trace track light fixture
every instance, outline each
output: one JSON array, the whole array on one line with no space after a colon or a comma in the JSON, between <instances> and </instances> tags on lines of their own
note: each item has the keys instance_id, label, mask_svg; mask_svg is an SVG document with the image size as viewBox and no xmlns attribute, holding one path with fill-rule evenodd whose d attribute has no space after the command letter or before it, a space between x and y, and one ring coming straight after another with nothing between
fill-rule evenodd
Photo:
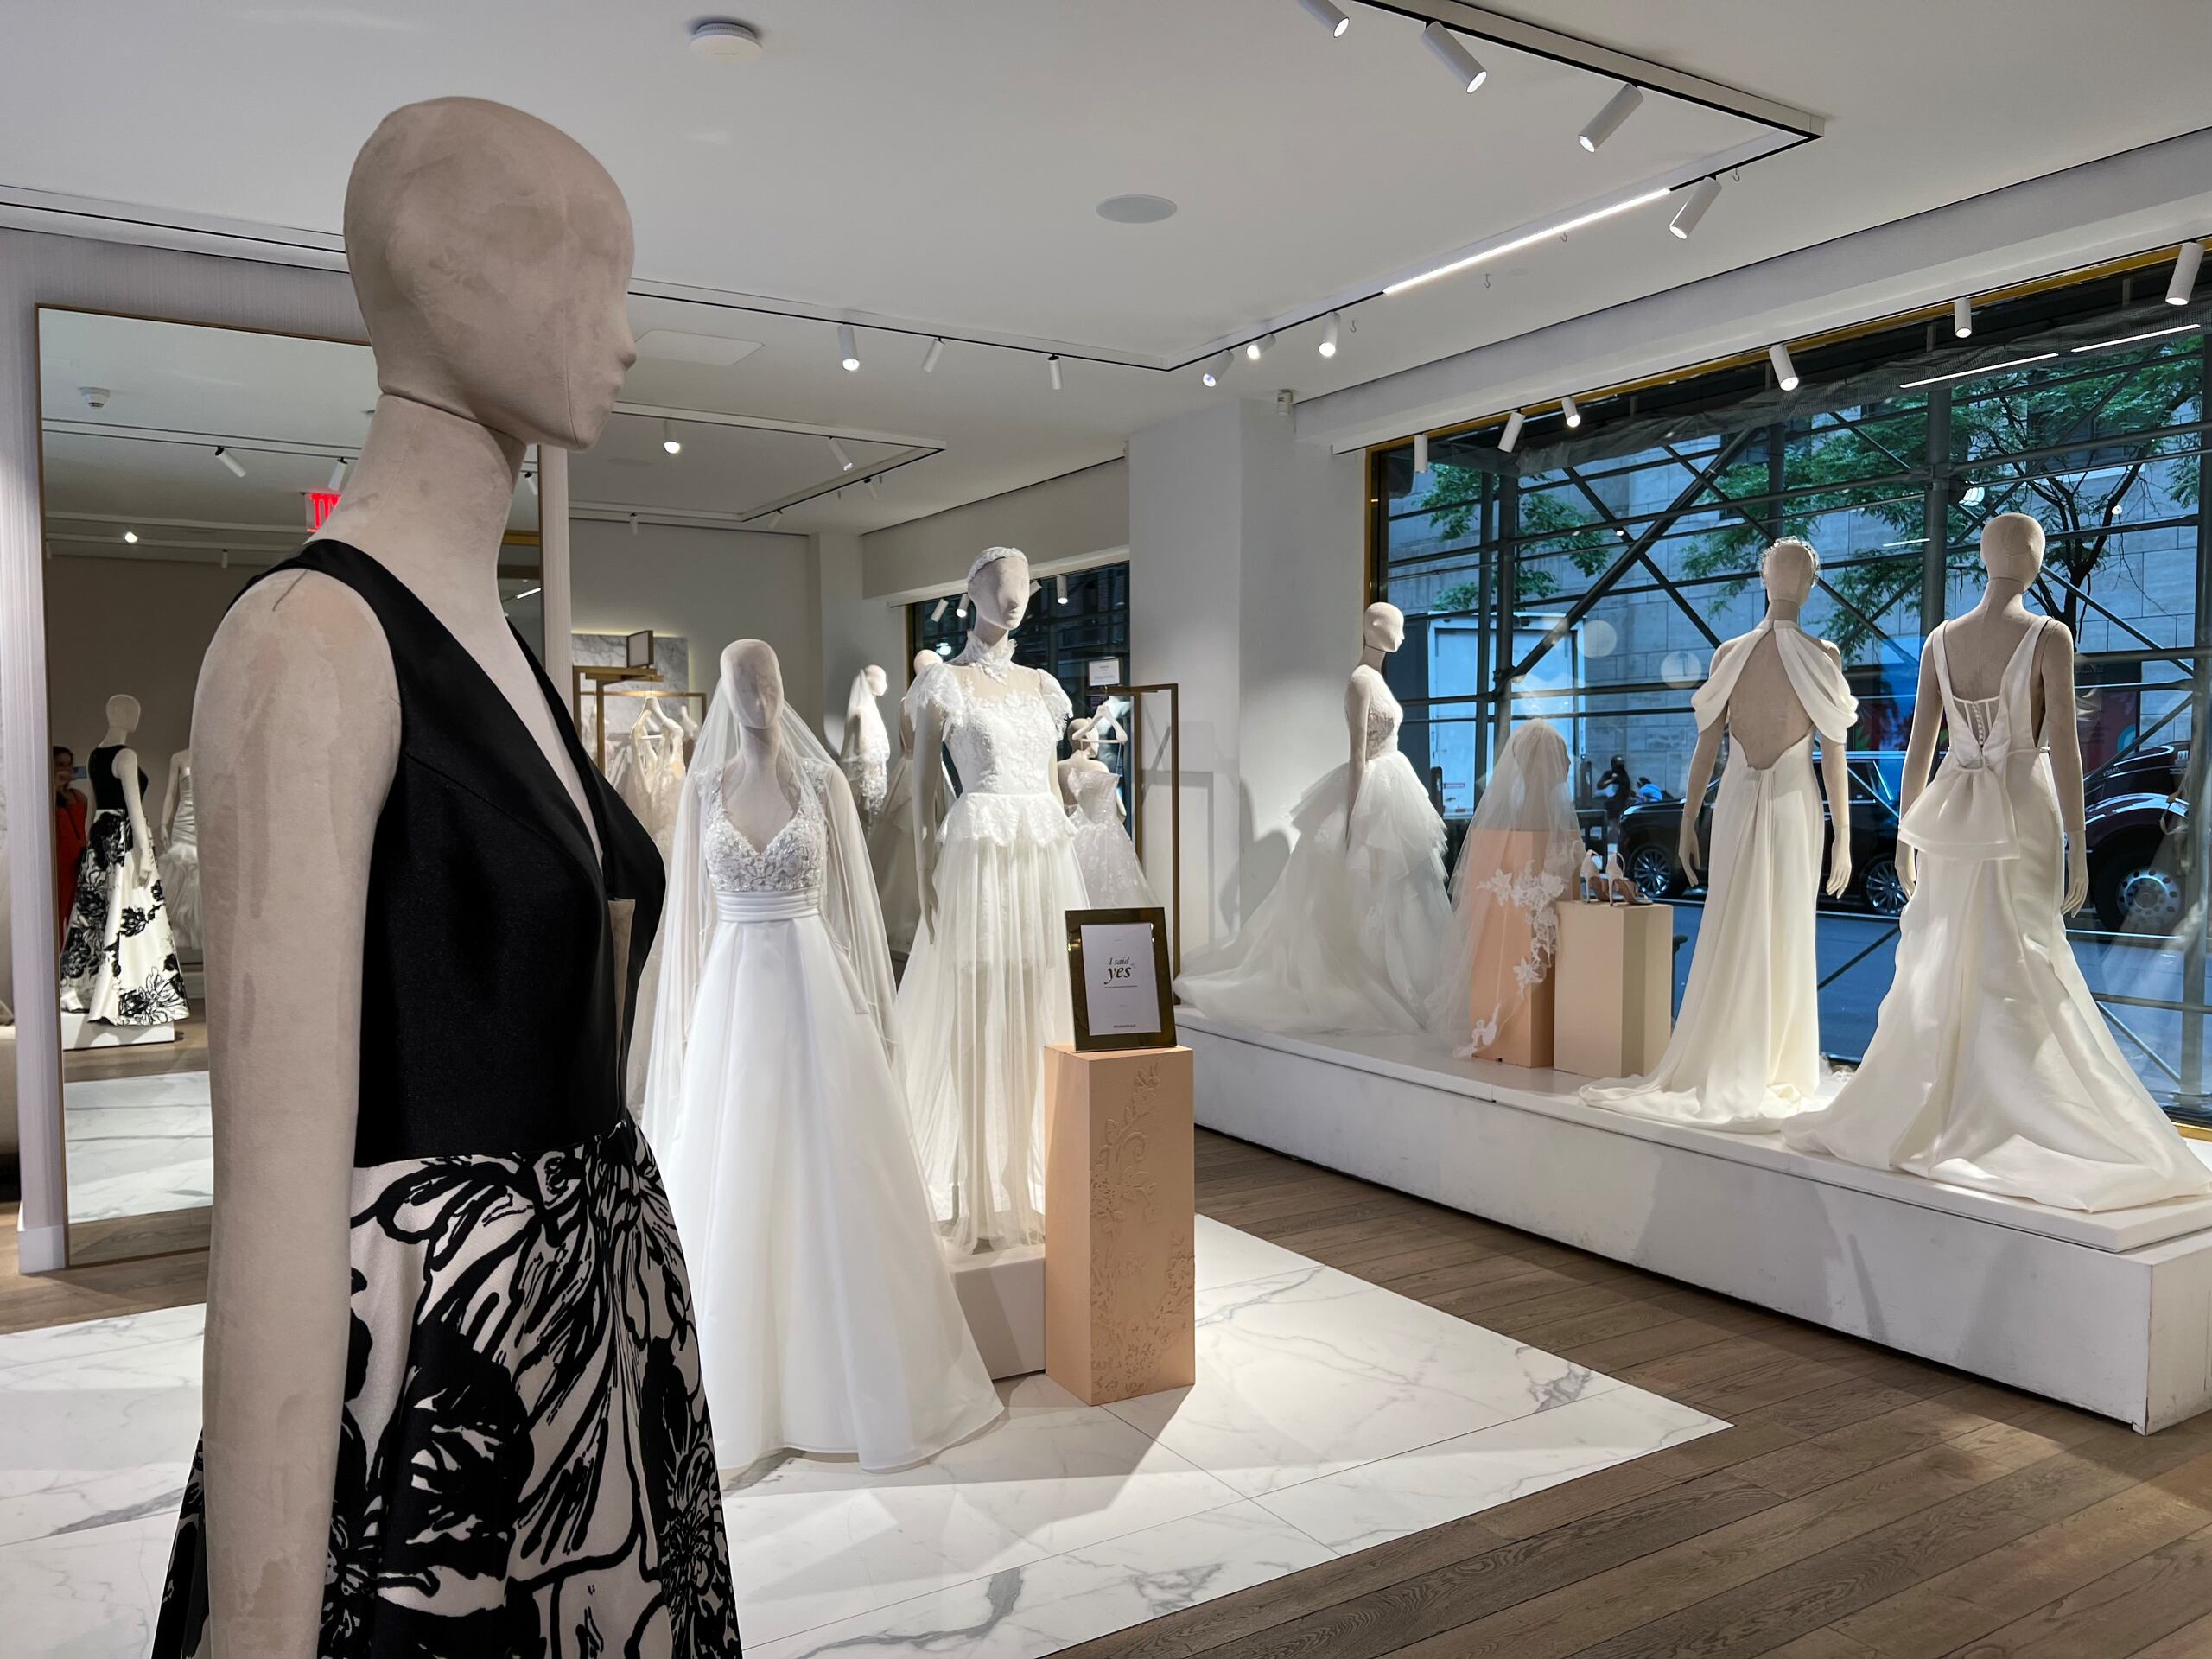
<instances>
[{"instance_id":1,"label":"track light fixture","mask_svg":"<svg viewBox=\"0 0 2212 1659\"><path fill-rule=\"evenodd\" d=\"M1679 239L1688 239L1722 191L1718 177L1707 177L1697 184L1669 224L1670 232Z\"/></svg>"},{"instance_id":2,"label":"track light fixture","mask_svg":"<svg viewBox=\"0 0 2212 1659\"><path fill-rule=\"evenodd\" d=\"M662 446L665 453L672 456L682 453L683 444L672 420L664 419L662 423L663 429Z\"/></svg>"},{"instance_id":3,"label":"track light fixture","mask_svg":"<svg viewBox=\"0 0 2212 1659\"><path fill-rule=\"evenodd\" d=\"M1643 99L1642 90L1631 83L1624 83L1578 135L1578 142L1586 151L1594 154L1641 105Z\"/></svg>"},{"instance_id":4,"label":"track light fixture","mask_svg":"<svg viewBox=\"0 0 2212 1659\"><path fill-rule=\"evenodd\" d=\"M834 436L829 436L827 442L841 470L844 472L851 472L855 464L853 459L838 439Z\"/></svg>"},{"instance_id":5,"label":"track light fixture","mask_svg":"<svg viewBox=\"0 0 2212 1659\"><path fill-rule=\"evenodd\" d=\"M857 372L861 366L855 331L850 325L840 323L837 327L837 337L842 366L848 372Z\"/></svg>"},{"instance_id":6,"label":"track light fixture","mask_svg":"<svg viewBox=\"0 0 2212 1659\"><path fill-rule=\"evenodd\" d=\"M940 595L930 613L930 620L933 622L941 621L950 602L949 597Z\"/></svg>"},{"instance_id":7,"label":"track light fixture","mask_svg":"<svg viewBox=\"0 0 2212 1659\"><path fill-rule=\"evenodd\" d=\"M1273 332L1247 343L1244 348L1244 353L1248 359L1254 362L1261 361L1267 350L1275 342Z\"/></svg>"},{"instance_id":8,"label":"track light fixture","mask_svg":"<svg viewBox=\"0 0 2212 1659\"><path fill-rule=\"evenodd\" d=\"M533 498L539 496L539 486L536 470L525 470L523 474L524 480L528 486Z\"/></svg>"},{"instance_id":9,"label":"track light fixture","mask_svg":"<svg viewBox=\"0 0 2212 1659\"><path fill-rule=\"evenodd\" d=\"M1047 355L1047 366L1052 389L1057 391L1063 388L1063 378L1060 357L1056 353Z\"/></svg>"},{"instance_id":10,"label":"track light fixture","mask_svg":"<svg viewBox=\"0 0 2212 1659\"><path fill-rule=\"evenodd\" d=\"M1579 428L1582 421L1582 416L1573 395L1563 395L1560 401L1561 412L1566 426L1570 429Z\"/></svg>"},{"instance_id":11,"label":"track light fixture","mask_svg":"<svg viewBox=\"0 0 2212 1659\"><path fill-rule=\"evenodd\" d=\"M1431 462L1428 435L1425 431L1414 434L1413 448L1413 467L1415 477L1427 476L1431 471Z\"/></svg>"},{"instance_id":12,"label":"track light fixture","mask_svg":"<svg viewBox=\"0 0 2212 1659\"><path fill-rule=\"evenodd\" d=\"M242 479L246 476L246 469L223 446L217 446L213 450L214 458L237 478Z\"/></svg>"},{"instance_id":13,"label":"track light fixture","mask_svg":"<svg viewBox=\"0 0 2212 1659\"><path fill-rule=\"evenodd\" d=\"M779 508L772 512L767 517L766 523L768 528L774 529L781 521L784 516L784 509Z\"/></svg>"},{"instance_id":14,"label":"track light fixture","mask_svg":"<svg viewBox=\"0 0 2212 1659\"><path fill-rule=\"evenodd\" d=\"M121 539L127 544L136 544L139 539L134 529L126 529L122 534Z\"/></svg>"},{"instance_id":15,"label":"track light fixture","mask_svg":"<svg viewBox=\"0 0 2212 1659\"><path fill-rule=\"evenodd\" d=\"M1962 296L1955 300L1953 307L1953 322L1955 337L1960 339L1969 338L1973 333L1973 303L1970 297Z\"/></svg>"},{"instance_id":16,"label":"track light fixture","mask_svg":"<svg viewBox=\"0 0 2212 1659\"><path fill-rule=\"evenodd\" d=\"M1424 29L1421 36L1433 54L1451 71L1465 92L1471 93L1481 86L1487 76L1487 69L1477 60L1458 35L1440 22L1430 21Z\"/></svg>"},{"instance_id":17,"label":"track light fixture","mask_svg":"<svg viewBox=\"0 0 2212 1659\"><path fill-rule=\"evenodd\" d=\"M1056 603L1061 606L1065 606L1070 603L1067 580L1065 574L1055 576Z\"/></svg>"},{"instance_id":18,"label":"track light fixture","mask_svg":"<svg viewBox=\"0 0 2212 1659\"><path fill-rule=\"evenodd\" d=\"M2201 241L2192 240L2182 244L2177 251L2176 264L2165 296L2169 304L2181 306L2190 302L2203 256L2203 245Z\"/></svg>"},{"instance_id":19,"label":"track light fixture","mask_svg":"<svg viewBox=\"0 0 2212 1659\"><path fill-rule=\"evenodd\" d=\"M627 518L630 533L634 537L639 537L640 527L640 516L632 512Z\"/></svg>"},{"instance_id":20,"label":"track light fixture","mask_svg":"<svg viewBox=\"0 0 2212 1659\"><path fill-rule=\"evenodd\" d=\"M1326 29L1332 38L1341 38L1348 29L1350 19L1348 16L1330 0L1300 0L1302 8Z\"/></svg>"},{"instance_id":21,"label":"track light fixture","mask_svg":"<svg viewBox=\"0 0 2212 1659\"><path fill-rule=\"evenodd\" d=\"M1232 361L1232 353L1225 349L1214 359L1209 362L1201 372L1202 384L1210 388L1218 386L1225 376Z\"/></svg>"},{"instance_id":22,"label":"track light fixture","mask_svg":"<svg viewBox=\"0 0 2212 1659\"><path fill-rule=\"evenodd\" d=\"M926 374L933 372L942 357L945 343L942 337L933 338L925 353L922 363L922 372Z\"/></svg>"},{"instance_id":23,"label":"track light fixture","mask_svg":"<svg viewBox=\"0 0 2212 1659\"><path fill-rule=\"evenodd\" d=\"M969 614L969 602L964 594L959 600L955 613L957 619L965 620Z\"/></svg>"},{"instance_id":24,"label":"track light fixture","mask_svg":"<svg viewBox=\"0 0 2212 1659\"><path fill-rule=\"evenodd\" d=\"M877 478L872 476L863 480L871 499L880 499Z\"/></svg>"},{"instance_id":25,"label":"track light fixture","mask_svg":"<svg viewBox=\"0 0 2212 1659\"><path fill-rule=\"evenodd\" d=\"M347 464L343 457L336 457L334 461L334 466L327 484L327 493L336 494L342 492L347 471Z\"/></svg>"},{"instance_id":26,"label":"track light fixture","mask_svg":"<svg viewBox=\"0 0 2212 1659\"><path fill-rule=\"evenodd\" d=\"M1770 346L1768 354L1780 389L1785 391L1795 390L1801 382L1786 345L1777 342Z\"/></svg>"},{"instance_id":27,"label":"track light fixture","mask_svg":"<svg viewBox=\"0 0 2212 1659\"><path fill-rule=\"evenodd\" d=\"M1319 354L1326 359L1337 355L1339 341L1340 321L1338 314L1332 311L1325 317L1321 337L1318 347Z\"/></svg>"},{"instance_id":28,"label":"track light fixture","mask_svg":"<svg viewBox=\"0 0 2212 1659\"><path fill-rule=\"evenodd\" d=\"M1498 448L1502 453L1511 454L1516 448L1525 422L1523 412L1516 409L1510 413L1500 436Z\"/></svg>"}]
</instances>

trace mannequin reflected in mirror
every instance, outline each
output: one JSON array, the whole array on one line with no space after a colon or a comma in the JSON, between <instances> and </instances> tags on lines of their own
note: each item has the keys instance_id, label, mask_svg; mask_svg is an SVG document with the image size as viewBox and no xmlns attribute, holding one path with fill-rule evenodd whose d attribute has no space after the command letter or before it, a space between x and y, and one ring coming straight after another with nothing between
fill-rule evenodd
<instances>
[{"instance_id":1,"label":"mannequin reflected in mirror","mask_svg":"<svg viewBox=\"0 0 2212 1659\"><path fill-rule=\"evenodd\" d=\"M1143 871L1126 823L1119 777L1101 758L1100 721L1093 716L1071 720L1067 736L1070 756L1058 765L1060 792L1076 830L1075 849L1090 906L1096 908L1156 907L1159 902Z\"/></svg>"},{"instance_id":2,"label":"mannequin reflected in mirror","mask_svg":"<svg viewBox=\"0 0 2212 1659\"><path fill-rule=\"evenodd\" d=\"M1716 647L1707 681L1692 698L1700 733L1686 779L1678 849L1685 881L1706 880L1707 895L1681 1007L1658 1065L1648 1076L1585 1086L1585 1101L1633 1115L1733 1130L1764 1131L1815 1106L1827 1071L1820 1050L1815 913L1824 840L1827 844L1827 893L1840 895L1851 879L1847 740L1857 713L1836 648L1802 632L1799 618L1818 578L1819 558L1808 543L1789 537L1770 545L1761 564L1768 610L1757 627ZM1729 755L1712 808L1710 870L1698 830L1699 810L1725 738ZM1827 798L1826 820L1812 757L1816 737Z\"/></svg>"},{"instance_id":3,"label":"mannequin reflected in mirror","mask_svg":"<svg viewBox=\"0 0 2212 1659\"><path fill-rule=\"evenodd\" d=\"M849 689L841 746L841 762L865 823L872 824L883 808L887 793L890 747L888 735L877 702L887 690L887 674L880 665L869 664L855 676Z\"/></svg>"},{"instance_id":4,"label":"mannequin reflected in mirror","mask_svg":"<svg viewBox=\"0 0 2212 1659\"><path fill-rule=\"evenodd\" d=\"M669 1198L680 1232L692 1243L691 1288L719 1467L735 1473L779 1451L853 1457L871 1471L920 1462L996 1418L1001 1406L960 1310L930 1211L891 1060L893 995L890 962L857 810L842 770L786 703L778 658L765 642L747 639L728 645L677 814L644 1123L668 1173Z\"/></svg>"},{"instance_id":5,"label":"mannequin reflected in mirror","mask_svg":"<svg viewBox=\"0 0 2212 1659\"><path fill-rule=\"evenodd\" d=\"M216 1192L209 1273L203 1452L186 1495L155 1654L299 1659L341 1630L354 1646L728 1654L738 1640L709 1444L677 1243L652 1163L622 1105L621 1061L638 972L659 917L661 862L645 830L587 760L560 698L504 617L498 563L524 447L591 445L635 356L626 312L632 244L626 206L603 168L565 135L516 109L448 98L399 109L377 127L353 166L343 213L349 268L375 355L379 394L365 442L322 538L256 580L232 606L205 658L193 722L207 952Z\"/></svg>"},{"instance_id":6,"label":"mannequin reflected in mirror","mask_svg":"<svg viewBox=\"0 0 2212 1659\"><path fill-rule=\"evenodd\" d=\"M1015 637L1033 592L1027 558L1018 549L993 547L973 561L965 584L974 624L963 651L919 672L906 698L914 734L914 840L920 919L899 997L900 1073L933 1212L951 1248L966 1252L1034 1243L1042 1238L1044 1047L1073 1037L1066 968L1065 912L1086 903L1073 851L1074 830L1059 799L1053 763L1071 704L1056 678L1014 662ZM948 781L934 758L949 747L962 790L947 810L939 807Z\"/></svg>"},{"instance_id":7,"label":"mannequin reflected in mirror","mask_svg":"<svg viewBox=\"0 0 2212 1659\"><path fill-rule=\"evenodd\" d=\"M187 962L197 962L200 956L200 915L197 819L189 748L172 753L162 806L157 866L179 956Z\"/></svg>"},{"instance_id":8,"label":"mannequin reflected in mirror","mask_svg":"<svg viewBox=\"0 0 2212 1659\"><path fill-rule=\"evenodd\" d=\"M887 936L893 956L903 959L910 951L919 918L920 907L916 865L914 817L914 733L912 715L902 696L898 716L899 752L888 775L882 807L868 830L868 850L884 916ZM910 673L914 679L943 660L935 652L922 651L913 657ZM933 765L940 779L935 799L946 805L954 798L950 779L945 776L940 752Z\"/></svg>"},{"instance_id":9,"label":"mannequin reflected in mirror","mask_svg":"<svg viewBox=\"0 0 2212 1659\"><path fill-rule=\"evenodd\" d=\"M93 804L60 959L61 1009L103 1024L134 1027L166 1025L188 1016L181 966L157 866L155 839L145 810L146 776L130 740L141 720L141 705L132 696L118 695L107 702L108 730L86 760Z\"/></svg>"},{"instance_id":10,"label":"mannequin reflected in mirror","mask_svg":"<svg viewBox=\"0 0 2212 1659\"><path fill-rule=\"evenodd\" d=\"M1178 995L1200 1014L1254 1028L1287 1033L1414 1033L1426 1027L1450 915L1442 863L1445 829L1423 784L1397 744L1403 710L1385 681L1381 666L1404 640L1404 616L1394 605L1367 606L1361 620L1361 651L1344 694L1349 757L1307 791L1291 814L1297 838L1282 874L1232 940L1176 982Z\"/></svg>"},{"instance_id":11,"label":"mannequin reflected in mirror","mask_svg":"<svg viewBox=\"0 0 2212 1659\"><path fill-rule=\"evenodd\" d=\"M2150 1096L2115 1041L2076 964L2063 917L2088 897L2082 769L2075 714L2074 642L2063 623L2028 610L2024 599L2041 575L2045 535L2034 518L2011 512L1992 518L1980 537L1986 591L1972 610L1931 630L1924 648L1902 792L1898 868L1911 896L1900 919L1894 978L1862 1064L1827 1109L1789 1126L1791 1146L2080 1211L2120 1208L2212 1192L2212 1175ZM1948 742L1932 780L1927 775L1941 737Z\"/></svg>"}]
</instances>

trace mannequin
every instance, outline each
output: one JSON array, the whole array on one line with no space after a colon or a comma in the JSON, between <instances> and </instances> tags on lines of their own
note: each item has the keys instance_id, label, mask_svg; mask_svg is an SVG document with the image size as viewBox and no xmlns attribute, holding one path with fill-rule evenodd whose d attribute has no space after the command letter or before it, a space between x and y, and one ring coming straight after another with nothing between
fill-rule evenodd
<instances>
[{"instance_id":1,"label":"mannequin","mask_svg":"<svg viewBox=\"0 0 2212 1659\"><path fill-rule=\"evenodd\" d=\"M318 1647L355 1316L348 1296L362 1078L365 957L378 831L403 756L402 681L382 604L327 573L294 569L259 582L230 610L205 659L195 709L214 1091L216 1182L206 1345L205 1609L189 1582L191 1493L156 1649L239 1659L303 1659ZM620 815L627 866L644 835L596 778L587 797L581 747L500 609L496 565L524 446L588 447L598 435L635 353L625 312L632 235L621 194L596 162L561 132L518 111L476 99L449 99L409 105L385 118L360 153L348 185L344 224L353 280L375 353L380 391L368 435L324 537L358 550L382 572L382 593L484 677L449 673L453 692L493 701L495 736L546 798L505 804L560 830L594 870L607 869L607 827ZM632 899L610 898L601 938L612 939L614 1002L625 983ZM619 1651L629 1630L603 1603L605 1639Z\"/></svg>"},{"instance_id":2,"label":"mannequin","mask_svg":"<svg viewBox=\"0 0 2212 1659\"><path fill-rule=\"evenodd\" d=\"M177 945L182 959L197 960L200 955L200 878L198 858L197 815L191 770L191 752L187 748L173 753L162 806L158 868Z\"/></svg>"},{"instance_id":3,"label":"mannequin","mask_svg":"<svg viewBox=\"0 0 2212 1659\"><path fill-rule=\"evenodd\" d=\"M1911 897L1900 920L1894 980L1862 1064L1826 1109L1794 1121L1784 1130L1792 1147L2069 1209L2095 1212L2212 1192L2212 1178L2144 1088L2113 1038L2076 964L2063 917L2088 897L2082 766L2075 723L2072 639L2061 623L2028 612L2023 599L2042 569L2044 532L2033 518L2012 512L1991 518L1980 539L1987 586L1976 607L1929 634L1906 759L1897 864ZM1948 749L1932 781L1927 774L1940 730L1948 731Z\"/></svg>"},{"instance_id":4,"label":"mannequin","mask_svg":"<svg viewBox=\"0 0 2212 1659\"><path fill-rule=\"evenodd\" d=\"M1100 718L1073 719L1067 728L1071 756L1058 764L1057 770L1061 795L1076 830L1075 850L1090 906L1095 908L1151 908L1160 904L1145 874L1126 825L1118 777L1100 758Z\"/></svg>"},{"instance_id":5,"label":"mannequin","mask_svg":"<svg viewBox=\"0 0 2212 1659\"><path fill-rule=\"evenodd\" d=\"M95 808L60 956L61 1007L105 1023L135 1026L163 1025L187 1016L182 980L155 855L155 842L144 808L145 777L129 741L142 716L137 698L118 694L107 702L108 730L87 761Z\"/></svg>"},{"instance_id":6,"label":"mannequin","mask_svg":"<svg viewBox=\"0 0 2212 1659\"><path fill-rule=\"evenodd\" d=\"M1376 602L1362 613L1360 654L1344 695L1350 755L1302 797L1292 817L1300 835L1280 879L1228 946L1177 982L1177 993L1202 1014L1262 1029L1293 1033L1331 1031L1414 1033L1426 1028L1451 915L1443 868L1444 826L1413 767L1396 745L1403 711L1384 680L1381 664L1404 641L1404 617L1395 606Z\"/></svg>"},{"instance_id":7,"label":"mannequin","mask_svg":"<svg viewBox=\"0 0 2212 1659\"><path fill-rule=\"evenodd\" d=\"M1707 679L1692 700L1700 729L1685 785L1678 855L1693 881L1703 865L1696 818L1724 736L1731 753L1713 813L1713 855L1706 908L1680 1014L1659 1063L1649 1076L1586 1086L1586 1101L1634 1115L1738 1131L1764 1131L1816 1105L1826 1072L1820 1048L1815 912L1824 829L1810 753L1817 733L1830 822L1827 893L1840 895L1850 880L1847 734L1857 714L1835 647L1802 632L1798 618L1818 575L1818 556L1808 543L1788 537L1770 544L1761 565L1768 610L1758 627L1716 648Z\"/></svg>"},{"instance_id":8,"label":"mannequin","mask_svg":"<svg viewBox=\"0 0 2212 1659\"><path fill-rule=\"evenodd\" d=\"M1101 741L1096 719L1077 717L1069 723L1066 741L1071 752L1068 757L1055 765L1063 803L1072 809L1078 804L1077 784L1081 775L1111 772L1100 757ZM1120 812L1118 798L1116 803L1116 819Z\"/></svg>"},{"instance_id":9,"label":"mannequin","mask_svg":"<svg viewBox=\"0 0 2212 1659\"><path fill-rule=\"evenodd\" d=\"M902 959L910 950L918 922L919 908L914 847L914 734L912 717L902 697L899 713L899 755L887 780L883 804L874 822L868 826L868 845L890 950ZM910 683L944 660L935 652L917 652L911 664ZM938 798L949 801L952 793L940 759L932 765L943 781Z\"/></svg>"},{"instance_id":10,"label":"mannequin","mask_svg":"<svg viewBox=\"0 0 2212 1659\"><path fill-rule=\"evenodd\" d=\"M849 690L840 760L855 797L864 823L872 823L882 810L887 794L889 742L876 702L887 690L887 674L880 665L868 664L855 677Z\"/></svg>"},{"instance_id":11,"label":"mannequin","mask_svg":"<svg viewBox=\"0 0 2212 1659\"><path fill-rule=\"evenodd\" d=\"M1072 848L1075 832L1058 798L1052 763L1071 705L1057 679L1013 662L1015 631L1032 595L1027 559L1018 549L987 548L971 565L966 587L976 620L964 650L919 674L906 698L915 731L914 840L920 924L899 998L899 1069L934 1215L950 1249L969 1253L1036 1242L1043 1236L1044 1047L1073 1037L1066 962L1065 912L1086 903ZM944 810L945 774L933 760L950 744L963 793Z\"/></svg>"}]
</instances>

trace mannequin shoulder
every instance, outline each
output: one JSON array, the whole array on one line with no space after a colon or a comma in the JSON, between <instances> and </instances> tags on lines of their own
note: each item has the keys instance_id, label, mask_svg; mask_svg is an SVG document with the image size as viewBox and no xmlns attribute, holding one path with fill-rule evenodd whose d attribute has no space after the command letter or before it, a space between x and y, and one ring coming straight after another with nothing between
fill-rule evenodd
<instances>
[{"instance_id":1,"label":"mannequin shoulder","mask_svg":"<svg viewBox=\"0 0 2212 1659\"><path fill-rule=\"evenodd\" d=\"M1063 722L1072 715L1072 703L1057 677L1042 669L1033 669L1039 693Z\"/></svg>"},{"instance_id":2,"label":"mannequin shoulder","mask_svg":"<svg viewBox=\"0 0 2212 1659\"><path fill-rule=\"evenodd\" d=\"M958 676L950 664L940 661L923 670L910 684L902 705L911 717L925 709L933 709L942 721L950 721L961 706L962 694Z\"/></svg>"},{"instance_id":3,"label":"mannequin shoulder","mask_svg":"<svg viewBox=\"0 0 2212 1659\"><path fill-rule=\"evenodd\" d=\"M295 571L263 582L242 595L222 620L204 658L194 708L195 747L233 747L255 736L277 741L288 730L357 741L388 734L397 744L399 696L389 645L376 616L363 599L346 585L316 572Z\"/></svg>"},{"instance_id":4,"label":"mannequin shoulder","mask_svg":"<svg viewBox=\"0 0 2212 1659\"><path fill-rule=\"evenodd\" d=\"M1834 642L1824 638L1815 638L1814 643L1817 645L1824 657L1840 671L1843 665L1843 657L1840 649Z\"/></svg>"},{"instance_id":5,"label":"mannequin shoulder","mask_svg":"<svg viewBox=\"0 0 2212 1659\"><path fill-rule=\"evenodd\" d=\"M1387 690L1387 684L1379 671L1362 663L1355 667L1347 681L1345 700L1347 708L1363 708L1377 700Z\"/></svg>"}]
</instances>

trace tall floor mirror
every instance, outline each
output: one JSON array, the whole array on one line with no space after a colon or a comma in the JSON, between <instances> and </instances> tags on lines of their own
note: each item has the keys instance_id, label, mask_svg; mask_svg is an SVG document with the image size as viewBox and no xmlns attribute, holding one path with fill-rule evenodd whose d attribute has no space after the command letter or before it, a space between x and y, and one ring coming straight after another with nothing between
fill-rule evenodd
<instances>
[{"instance_id":1,"label":"tall floor mirror","mask_svg":"<svg viewBox=\"0 0 2212 1659\"><path fill-rule=\"evenodd\" d=\"M39 313L46 653L53 781L43 810L10 812L16 833L49 837L60 919L49 985L10 987L16 1019L57 1018L72 1265L205 1246L213 1189L208 1044L190 715L202 658L229 604L245 585L308 539L342 493L378 392L365 345L48 308ZM514 502L499 576L509 613L531 649L543 652L536 483L529 466ZM53 1103L22 1099L19 1111L53 1110Z\"/></svg>"}]
</instances>

